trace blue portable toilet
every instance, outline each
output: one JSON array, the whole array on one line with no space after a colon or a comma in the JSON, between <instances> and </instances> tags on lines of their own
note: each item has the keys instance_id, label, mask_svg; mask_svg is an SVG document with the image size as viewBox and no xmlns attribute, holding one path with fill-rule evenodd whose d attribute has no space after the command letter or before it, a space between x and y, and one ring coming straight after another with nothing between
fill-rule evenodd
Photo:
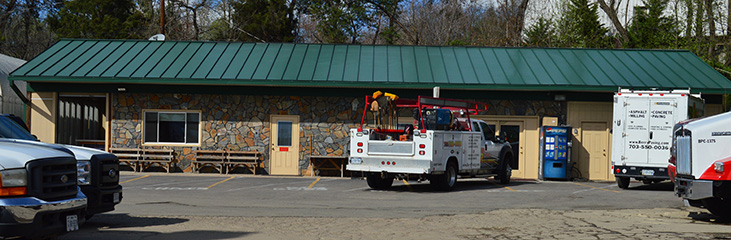
<instances>
[{"instance_id":1,"label":"blue portable toilet","mask_svg":"<svg viewBox=\"0 0 731 240\"><path fill-rule=\"evenodd\" d=\"M540 174L540 179L557 179L566 180L570 179L571 167L570 155L571 141L571 127L567 126L563 126L559 127L555 126L542 126L540 134L540 157L539 162L541 171Z\"/></svg>"}]
</instances>

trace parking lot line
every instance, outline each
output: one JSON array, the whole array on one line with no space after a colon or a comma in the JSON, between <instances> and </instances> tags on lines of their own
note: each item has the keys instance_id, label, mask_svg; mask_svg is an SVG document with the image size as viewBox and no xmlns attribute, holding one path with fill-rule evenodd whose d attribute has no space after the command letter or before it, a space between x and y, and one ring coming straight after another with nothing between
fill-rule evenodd
<instances>
[{"instance_id":1,"label":"parking lot line","mask_svg":"<svg viewBox=\"0 0 731 240\"><path fill-rule=\"evenodd\" d=\"M611 192L620 193L620 191L604 189L605 188L601 188L588 185L579 183L574 183L576 182L572 183L578 185L592 188L601 190Z\"/></svg>"},{"instance_id":2,"label":"parking lot line","mask_svg":"<svg viewBox=\"0 0 731 240\"><path fill-rule=\"evenodd\" d=\"M504 188L509 190L513 192L517 192L517 191L507 186L504 186ZM500 186L500 185L494 182L489 182L492 184L497 185L495 186Z\"/></svg>"},{"instance_id":3,"label":"parking lot line","mask_svg":"<svg viewBox=\"0 0 731 240\"><path fill-rule=\"evenodd\" d=\"M139 177L136 178L121 182L118 184L122 184L130 182L144 178L148 177L151 175L147 175Z\"/></svg>"},{"instance_id":4,"label":"parking lot line","mask_svg":"<svg viewBox=\"0 0 731 240\"><path fill-rule=\"evenodd\" d=\"M319 176L315 181L310 184L307 189L312 189L317 182L321 180L320 179Z\"/></svg>"},{"instance_id":5,"label":"parking lot line","mask_svg":"<svg viewBox=\"0 0 731 240\"><path fill-rule=\"evenodd\" d=\"M219 184L223 183L232 179L236 177L234 176L233 176L229 178L215 183L207 187L207 189L209 189Z\"/></svg>"}]
</instances>

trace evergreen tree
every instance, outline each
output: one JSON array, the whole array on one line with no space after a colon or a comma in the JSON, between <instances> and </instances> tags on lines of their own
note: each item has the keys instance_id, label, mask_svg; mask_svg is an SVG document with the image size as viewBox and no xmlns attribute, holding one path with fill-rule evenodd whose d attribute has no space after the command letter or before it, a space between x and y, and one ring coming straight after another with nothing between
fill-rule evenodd
<instances>
[{"instance_id":1,"label":"evergreen tree","mask_svg":"<svg viewBox=\"0 0 731 240\"><path fill-rule=\"evenodd\" d=\"M297 21L294 15L294 4L290 3L286 0L246 0L245 2L233 2L234 13L232 15L232 19L237 30L236 39L246 41L285 42L292 42L295 38L295 33L297 26ZM216 29L223 30L225 22L221 21L215 21ZM217 38L216 33L213 38Z\"/></svg>"},{"instance_id":2,"label":"evergreen tree","mask_svg":"<svg viewBox=\"0 0 731 240\"><path fill-rule=\"evenodd\" d=\"M554 39L556 38L552 24L551 20L549 20L541 16L536 23L527 29L526 33L526 37L525 44L530 47L552 47L554 44Z\"/></svg>"},{"instance_id":3,"label":"evergreen tree","mask_svg":"<svg viewBox=\"0 0 731 240\"><path fill-rule=\"evenodd\" d=\"M637 6L634 11L635 15L629 28L630 40L629 48L672 48L677 45L675 42L679 32L676 21L669 17L663 15L663 11L667 8L668 0L643 0L644 6Z\"/></svg>"},{"instance_id":4,"label":"evergreen tree","mask_svg":"<svg viewBox=\"0 0 731 240\"><path fill-rule=\"evenodd\" d=\"M137 11L133 0L117 0L113 1L103 0L75 0L65 2L63 7L56 13L51 13L46 20L51 28L59 37L66 38L98 38L111 39L140 38L136 31L141 27L144 20L141 13Z\"/></svg>"},{"instance_id":5,"label":"evergreen tree","mask_svg":"<svg viewBox=\"0 0 731 240\"><path fill-rule=\"evenodd\" d=\"M558 30L560 45L564 47L602 48L611 47L611 40L607 35L608 29L599 22L598 7L596 3L590 5L589 0L568 0L566 7L566 12L559 21L558 26L563 26Z\"/></svg>"}]
</instances>

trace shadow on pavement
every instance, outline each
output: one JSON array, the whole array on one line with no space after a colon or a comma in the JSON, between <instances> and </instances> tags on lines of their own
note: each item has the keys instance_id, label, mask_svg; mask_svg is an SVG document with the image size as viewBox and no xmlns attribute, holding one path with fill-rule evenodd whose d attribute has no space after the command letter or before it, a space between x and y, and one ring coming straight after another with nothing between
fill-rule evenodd
<instances>
[{"instance_id":1,"label":"shadow on pavement","mask_svg":"<svg viewBox=\"0 0 731 240\"><path fill-rule=\"evenodd\" d=\"M503 189L505 187L511 187L529 184L536 184L535 182L521 181L511 181L511 183L504 185L492 180L479 180L471 179L467 181L458 181L454 190L448 192L476 191L480 190ZM399 185L393 186L387 191L400 192L431 193L445 193L445 191L436 190L430 185L429 181L418 183L410 181L408 186L406 185ZM401 182L394 179L394 183ZM371 189L366 189L367 191Z\"/></svg>"},{"instance_id":2,"label":"shadow on pavement","mask_svg":"<svg viewBox=\"0 0 731 240\"><path fill-rule=\"evenodd\" d=\"M107 230L105 231L98 231L94 232L82 231L70 233L62 236L58 239L82 239L80 240L89 239L119 240L134 239L169 239L173 240L184 239L208 239L212 240L219 239L234 239L243 237L253 233L243 232L235 232L213 231L204 230L198 231L193 230L167 233L144 231Z\"/></svg>"},{"instance_id":3,"label":"shadow on pavement","mask_svg":"<svg viewBox=\"0 0 731 240\"><path fill-rule=\"evenodd\" d=\"M711 214L707 212L689 212L688 218L689 217L693 219L693 220L706 222L711 223L727 225L731 225L731 218L724 218Z\"/></svg>"},{"instance_id":4,"label":"shadow on pavement","mask_svg":"<svg viewBox=\"0 0 731 240\"><path fill-rule=\"evenodd\" d=\"M206 230L191 230L172 232L160 232L135 230L132 228L141 228L159 226L166 226L184 223L189 221L189 219L170 217L145 217L131 216L127 214L101 214L95 216L88 220L78 231L69 233L60 237L59 239L103 239L107 240L122 239L140 239L144 238L153 239L226 239L239 238L253 233L245 232L212 231Z\"/></svg>"},{"instance_id":5,"label":"shadow on pavement","mask_svg":"<svg viewBox=\"0 0 731 240\"><path fill-rule=\"evenodd\" d=\"M82 228L97 228L95 229L104 228L111 229L118 228L141 227L178 224L189 221L188 219L177 218L153 217L145 217L131 216L127 214L99 214L86 221Z\"/></svg>"},{"instance_id":6,"label":"shadow on pavement","mask_svg":"<svg viewBox=\"0 0 731 240\"><path fill-rule=\"evenodd\" d=\"M668 181L663 181L663 182L651 184L645 184L633 182L627 190L635 190L654 191L673 191L674 189L674 185L672 182ZM642 184L640 185L635 185L636 184Z\"/></svg>"}]
</instances>

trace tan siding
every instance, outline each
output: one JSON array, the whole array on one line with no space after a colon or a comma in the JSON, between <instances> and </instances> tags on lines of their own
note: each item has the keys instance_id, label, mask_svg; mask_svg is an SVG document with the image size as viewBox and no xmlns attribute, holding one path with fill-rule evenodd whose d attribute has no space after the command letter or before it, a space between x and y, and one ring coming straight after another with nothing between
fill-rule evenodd
<instances>
[{"instance_id":1,"label":"tan siding","mask_svg":"<svg viewBox=\"0 0 731 240\"><path fill-rule=\"evenodd\" d=\"M708 116L715 115L723 112L723 106L720 104L706 104L705 107L705 115Z\"/></svg>"},{"instance_id":2,"label":"tan siding","mask_svg":"<svg viewBox=\"0 0 731 240\"><path fill-rule=\"evenodd\" d=\"M58 101L57 93L53 92L31 92L30 119L30 132L38 137L40 141L48 143L56 143L56 125L57 99Z\"/></svg>"},{"instance_id":3,"label":"tan siding","mask_svg":"<svg viewBox=\"0 0 731 240\"><path fill-rule=\"evenodd\" d=\"M519 157L518 162L519 169L514 169L512 173L512 178L518 178L537 179L538 175L539 141L538 143L539 133L539 116L506 116L484 115L477 115L471 117L489 122L509 125L512 123L518 122L522 123L521 144L524 149L513 149L514 153Z\"/></svg>"},{"instance_id":4,"label":"tan siding","mask_svg":"<svg viewBox=\"0 0 731 240\"><path fill-rule=\"evenodd\" d=\"M577 167L582 171L582 177L588 176L592 180L614 180L614 174L607 174L603 176L590 176L589 169L595 169L599 166L589 166L588 159L578 159L582 150L586 152L586 148L582 144L581 134L582 130L581 127L583 123L606 123L607 129L605 130L607 133L606 145L604 149L607 149L607 160L601 168L606 168L606 172L610 173L611 151L611 134L610 130L612 121L613 110L613 106L611 102L568 102L567 109L567 124L573 127L573 144L571 160L577 163Z\"/></svg>"}]
</instances>

